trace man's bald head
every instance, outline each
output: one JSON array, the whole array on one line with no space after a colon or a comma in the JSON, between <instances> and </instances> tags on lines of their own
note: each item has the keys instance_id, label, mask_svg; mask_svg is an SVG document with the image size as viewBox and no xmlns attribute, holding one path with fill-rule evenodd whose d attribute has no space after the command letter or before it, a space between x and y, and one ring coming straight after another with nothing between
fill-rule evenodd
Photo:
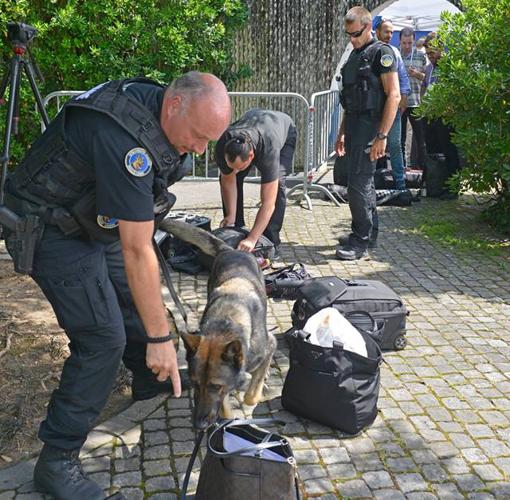
<instances>
[{"instance_id":1,"label":"man's bald head","mask_svg":"<svg viewBox=\"0 0 510 500\"><path fill-rule=\"evenodd\" d=\"M231 103L225 84L218 78L212 74L193 71L185 74L173 81L168 87L165 92L161 117L161 125L169 140L180 153L191 152L202 154L205 150L209 141L218 139L230 123L231 113Z\"/></svg>"}]
</instances>

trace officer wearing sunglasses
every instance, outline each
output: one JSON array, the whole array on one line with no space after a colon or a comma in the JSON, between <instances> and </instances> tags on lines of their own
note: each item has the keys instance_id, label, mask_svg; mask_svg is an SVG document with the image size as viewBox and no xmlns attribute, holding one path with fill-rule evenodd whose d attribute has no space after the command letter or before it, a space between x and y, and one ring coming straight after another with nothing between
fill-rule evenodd
<instances>
[{"instance_id":1,"label":"officer wearing sunglasses","mask_svg":"<svg viewBox=\"0 0 510 500\"><path fill-rule=\"evenodd\" d=\"M396 60L393 51L390 46L374 39L371 31L372 21L371 13L362 7L354 7L348 11L344 18L345 30L354 48L341 72L342 83L341 102L344 111L335 147L337 154L346 157L349 177L348 186L349 205L352 217L351 232L348 238L339 239L341 244L336 251L336 258L343 260L355 260L368 257L367 247L376 245L378 226L374 180L376 160L385 154L387 135L395 119L400 97Z\"/></svg>"}]
</instances>

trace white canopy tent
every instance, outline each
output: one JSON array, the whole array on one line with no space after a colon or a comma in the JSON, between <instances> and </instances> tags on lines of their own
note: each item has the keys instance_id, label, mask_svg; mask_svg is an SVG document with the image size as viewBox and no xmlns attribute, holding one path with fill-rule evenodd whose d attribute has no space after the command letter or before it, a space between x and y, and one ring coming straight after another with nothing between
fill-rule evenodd
<instances>
[{"instance_id":1,"label":"white canopy tent","mask_svg":"<svg viewBox=\"0 0 510 500\"><path fill-rule=\"evenodd\" d=\"M441 23L440 17L441 13L445 11L455 13L461 12L458 8L446 0L397 0L381 10L377 15L386 18L391 19L395 30L398 31L407 26L415 31L425 32L436 31Z\"/></svg>"}]
</instances>

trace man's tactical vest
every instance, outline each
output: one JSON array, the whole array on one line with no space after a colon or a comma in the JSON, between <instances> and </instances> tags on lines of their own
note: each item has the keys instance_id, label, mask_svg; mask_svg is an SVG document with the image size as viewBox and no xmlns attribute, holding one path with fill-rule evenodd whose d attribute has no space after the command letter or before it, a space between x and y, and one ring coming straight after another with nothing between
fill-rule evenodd
<instances>
[{"instance_id":1,"label":"man's tactical vest","mask_svg":"<svg viewBox=\"0 0 510 500\"><path fill-rule=\"evenodd\" d=\"M359 52L353 51L348 60L341 70L343 87L341 94L341 103L347 114L356 113L369 113L376 116L381 115L383 110L386 98L380 77L375 74L372 70L372 66L375 56L379 50L383 43L379 41L375 41L367 46L363 51Z\"/></svg>"},{"instance_id":2,"label":"man's tactical vest","mask_svg":"<svg viewBox=\"0 0 510 500\"><path fill-rule=\"evenodd\" d=\"M110 117L150 153L154 170L153 190L156 216L169 209L174 198L168 193L167 188L188 173L188 163L181 159L178 153L169 142L158 121L151 111L124 90L132 83L148 83L162 87L151 80L142 78L106 82L80 95L68 102L42 135L33 145L15 172L9 177L5 204L20 215L37 214L45 223L58 226L67 236L87 236L107 243L119 238L118 228L106 229L98 225L95 198L95 169L81 158L68 143L65 130L66 111L70 109L82 108L104 113Z\"/></svg>"}]
</instances>

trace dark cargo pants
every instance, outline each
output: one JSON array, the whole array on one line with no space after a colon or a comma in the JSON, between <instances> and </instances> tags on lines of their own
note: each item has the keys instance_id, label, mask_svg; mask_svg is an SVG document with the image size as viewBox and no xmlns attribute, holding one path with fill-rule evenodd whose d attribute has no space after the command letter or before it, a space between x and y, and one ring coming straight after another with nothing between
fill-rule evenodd
<instances>
[{"instance_id":1,"label":"dark cargo pants","mask_svg":"<svg viewBox=\"0 0 510 500\"><path fill-rule=\"evenodd\" d=\"M373 140L376 135L379 121L369 116L354 117L347 115L345 140L346 154L346 162L348 166L348 197L352 220L349 238L349 244L357 248L368 249L369 238L376 241L378 235L379 225L376 203L376 195L374 181L376 162L369 159L369 142Z\"/></svg>"},{"instance_id":2,"label":"dark cargo pants","mask_svg":"<svg viewBox=\"0 0 510 500\"><path fill-rule=\"evenodd\" d=\"M64 363L59 386L52 394L46 418L41 424L38 437L44 442L63 449L75 449L81 447L104 406L113 386L121 359L133 373L151 380L156 379L145 364L146 334L133 302L126 277L120 243L108 244L67 238L58 230L50 226L45 229L45 234L37 249L32 276L52 305L59 323L69 338L70 355Z\"/></svg>"}]
</instances>

